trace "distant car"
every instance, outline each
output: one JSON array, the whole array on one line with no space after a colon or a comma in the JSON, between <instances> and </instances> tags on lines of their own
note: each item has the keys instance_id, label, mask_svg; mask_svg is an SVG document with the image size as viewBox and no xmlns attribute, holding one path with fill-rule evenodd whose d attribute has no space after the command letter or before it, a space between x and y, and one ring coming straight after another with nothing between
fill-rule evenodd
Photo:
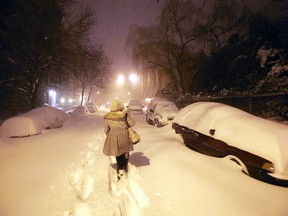
<instances>
[{"instance_id":1,"label":"distant car","mask_svg":"<svg viewBox=\"0 0 288 216\"><path fill-rule=\"evenodd\" d=\"M184 141L185 145L191 149L209 156L217 157L221 158L226 157L237 163L242 169L244 173L254 178L262 181L268 183L281 186L288 187L288 126L286 125L274 122L257 117L241 110L224 104L211 102L197 102L182 109L173 121L172 126L176 133L181 134Z\"/></svg>"},{"instance_id":2,"label":"distant car","mask_svg":"<svg viewBox=\"0 0 288 216\"><path fill-rule=\"evenodd\" d=\"M158 98L151 100L151 101L147 108L146 115L146 122L149 124L154 125L157 127L162 127L168 124L168 122L174 119L174 117L178 114L179 110L177 106L172 102L164 99L159 99Z\"/></svg>"},{"instance_id":3,"label":"distant car","mask_svg":"<svg viewBox=\"0 0 288 216\"><path fill-rule=\"evenodd\" d=\"M97 106L92 102L90 102L86 104L86 107L90 113L94 113L98 111Z\"/></svg>"},{"instance_id":4,"label":"distant car","mask_svg":"<svg viewBox=\"0 0 288 216\"><path fill-rule=\"evenodd\" d=\"M91 114L86 106L77 106L73 111L69 113L70 115L75 117L80 116L86 116Z\"/></svg>"},{"instance_id":5,"label":"distant car","mask_svg":"<svg viewBox=\"0 0 288 216\"><path fill-rule=\"evenodd\" d=\"M128 112L131 113L139 113L143 114L143 106L140 100L132 99L134 100L130 100L127 106Z\"/></svg>"}]
</instances>

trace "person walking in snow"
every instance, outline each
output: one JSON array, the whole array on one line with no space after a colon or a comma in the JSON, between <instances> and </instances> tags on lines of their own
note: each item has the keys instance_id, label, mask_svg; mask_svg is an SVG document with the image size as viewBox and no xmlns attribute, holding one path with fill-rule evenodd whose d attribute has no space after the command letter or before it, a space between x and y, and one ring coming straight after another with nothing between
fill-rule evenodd
<instances>
[{"instance_id":1,"label":"person walking in snow","mask_svg":"<svg viewBox=\"0 0 288 216\"><path fill-rule=\"evenodd\" d=\"M117 164L117 172L118 180L123 176L126 171L127 174L128 170L129 152L134 150L133 145L129 138L128 131L128 127L131 127L135 125L135 121L131 117L124 108L124 104L119 100L112 100L110 108L110 112L104 115L104 129L106 136L103 149L103 153L108 156L115 156Z\"/></svg>"}]
</instances>

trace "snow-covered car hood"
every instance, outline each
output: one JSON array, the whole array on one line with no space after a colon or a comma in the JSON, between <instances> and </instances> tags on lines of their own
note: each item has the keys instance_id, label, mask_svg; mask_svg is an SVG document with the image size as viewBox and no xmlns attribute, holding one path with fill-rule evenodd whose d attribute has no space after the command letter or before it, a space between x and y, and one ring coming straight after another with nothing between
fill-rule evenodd
<instances>
[{"instance_id":1,"label":"snow-covered car hood","mask_svg":"<svg viewBox=\"0 0 288 216\"><path fill-rule=\"evenodd\" d=\"M158 110L157 112L157 109L155 113L160 115L162 117L166 117L170 119L171 118L173 118L179 113L173 110Z\"/></svg>"},{"instance_id":2,"label":"snow-covered car hood","mask_svg":"<svg viewBox=\"0 0 288 216\"><path fill-rule=\"evenodd\" d=\"M199 102L190 105L181 110L178 115L174 118L173 122L197 131L206 135L223 141L230 145L244 150L272 161L275 165L275 173L288 175L288 126L268 120L260 118L233 107L224 104L209 102ZM211 135L209 130L215 130L215 134Z\"/></svg>"}]
</instances>

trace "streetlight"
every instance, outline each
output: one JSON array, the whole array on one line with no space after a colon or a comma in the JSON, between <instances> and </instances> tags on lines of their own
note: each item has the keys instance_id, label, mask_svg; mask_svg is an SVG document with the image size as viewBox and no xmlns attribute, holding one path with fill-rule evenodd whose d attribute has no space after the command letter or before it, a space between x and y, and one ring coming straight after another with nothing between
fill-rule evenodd
<instances>
[{"instance_id":1,"label":"streetlight","mask_svg":"<svg viewBox=\"0 0 288 216\"><path fill-rule=\"evenodd\" d=\"M125 79L124 75L120 74L121 75L118 75L117 81L118 85L123 85L125 81Z\"/></svg>"},{"instance_id":2,"label":"streetlight","mask_svg":"<svg viewBox=\"0 0 288 216\"><path fill-rule=\"evenodd\" d=\"M52 107L56 107L56 99L57 95L55 90L54 89L50 89L52 90L49 90L49 105Z\"/></svg>"},{"instance_id":3,"label":"streetlight","mask_svg":"<svg viewBox=\"0 0 288 216\"><path fill-rule=\"evenodd\" d=\"M124 91L128 90L128 95L129 101L132 95L133 95L132 90L138 82L139 80L139 78L136 73L131 73L128 75L129 74L122 75L124 74L119 74L116 81L118 85L118 86L123 87L124 85L124 89L122 89L122 96L127 97L127 95L123 95ZM127 78L127 82L126 80Z\"/></svg>"},{"instance_id":4,"label":"streetlight","mask_svg":"<svg viewBox=\"0 0 288 216\"><path fill-rule=\"evenodd\" d=\"M136 84L138 81L138 77L135 73L131 73L129 76L129 79L132 84Z\"/></svg>"}]
</instances>

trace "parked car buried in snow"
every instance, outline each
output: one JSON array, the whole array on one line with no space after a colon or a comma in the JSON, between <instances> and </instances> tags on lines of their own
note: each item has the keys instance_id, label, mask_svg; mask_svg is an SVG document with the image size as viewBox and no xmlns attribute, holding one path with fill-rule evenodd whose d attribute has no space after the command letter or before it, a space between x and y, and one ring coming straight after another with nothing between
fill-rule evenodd
<instances>
[{"instance_id":1,"label":"parked car buried in snow","mask_svg":"<svg viewBox=\"0 0 288 216\"><path fill-rule=\"evenodd\" d=\"M131 113L138 113L143 114L143 105L142 105L140 100L132 99L134 100L130 100L127 107L128 108L128 112Z\"/></svg>"},{"instance_id":2,"label":"parked car buried in snow","mask_svg":"<svg viewBox=\"0 0 288 216\"><path fill-rule=\"evenodd\" d=\"M78 117L90 115L91 114L87 107L85 106L77 106L73 111L68 113L70 115L74 117Z\"/></svg>"},{"instance_id":3,"label":"parked car buried in snow","mask_svg":"<svg viewBox=\"0 0 288 216\"><path fill-rule=\"evenodd\" d=\"M40 107L33 109L26 113L6 119L3 123L0 128L0 137L26 137L43 133L44 129L52 129L62 127L65 121L69 119L69 115L63 111L53 107Z\"/></svg>"},{"instance_id":4,"label":"parked car buried in snow","mask_svg":"<svg viewBox=\"0 0 288 216\"><path fill-rule=\"evenodd\" d=\"M281 186L288 187L288 126L260 118L238 109L224 104L211 102L196 102L182 109L174 119L172 124L172 128L181 135L186 146L193 150L210 156L222 158L227 157L241 166L243 172L248 175L254 178L262 181L268 183Z\"/></svg>"},{"instance_id":5,"label":"parked car buried in snow","mask_svg":"<svg viewBox=\"0 0 288 216\"><path fill-rule=\"evenodd\" d=\"M90 102L86 104L86 107L90 113L94 113L98 111L97 106L92 102Z\"/></svg>"},{"instance_id":6,"label":"parked car buried in snow","mask_svg":"<svg viewBox=\"0 0 288 216\"><path fill-rule=\"evenodd\" d=\"M149 124L154 125L158 127L162 127L168 124L169 121L173 120L176 115L178 114L179 110L176 105L172 102L168 101L164 99L159 99L157 98L152 100L148 106L146 114L146 122Z\"/></svg>"}]
</instances>

